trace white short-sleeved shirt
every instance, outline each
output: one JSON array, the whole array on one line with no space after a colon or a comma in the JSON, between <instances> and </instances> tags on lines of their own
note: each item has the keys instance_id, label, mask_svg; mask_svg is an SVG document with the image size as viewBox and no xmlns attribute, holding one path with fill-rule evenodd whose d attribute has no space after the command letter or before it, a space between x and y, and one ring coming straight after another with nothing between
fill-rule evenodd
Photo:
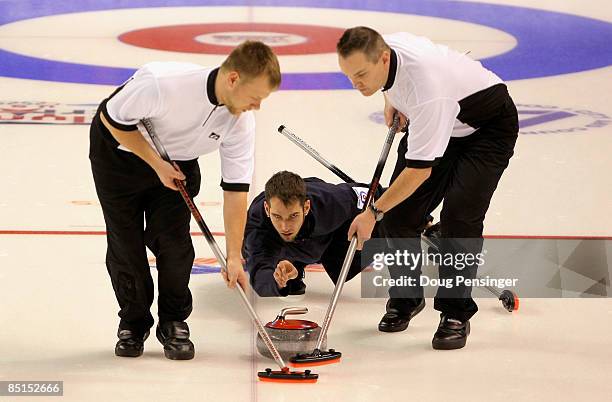
<instances>
[{"instance_id":1,"label":"white short-sleeved shirt","mask_svg":"<svg viewBox=\"0 0 612 402\"><path fill-rule=\"evenodd\" d=\"M472 134L477 129L457 120L460 109L459 101L482 90L503 82L498 76L467 56L442 45L435 44L429 39L402 32L383 36L385 41L392 49L389 77L383 89L391 105L397 110L406 115L410 122L410 131L406 156L406 167L425 167L434 165L436 159L442 157L451 137L462 137Z\"/></svg>"},{"instance_id":2,"label":"white short-sleeved shirt","mask_svg":"<svg viewBox=\"0 0 612 402\"><path fill-rule=\"evenodd\" d=\"M155 62L143 65L106 103L102 110L110 124L117 128L125 131L140 130L145 139L152 144L148 134L140 122L144 118L149 118L153 125L160 140L173 160L191 160L208 153L219 150L221 160L222 186L224 190L237 191L247 191L253 175L254 161L255 119L252 112L244 112L237 116L232 115L226 107L219 105L214 89L218 68L206 68L195 64L174 62Z\"/></svg>"}]
</instances>

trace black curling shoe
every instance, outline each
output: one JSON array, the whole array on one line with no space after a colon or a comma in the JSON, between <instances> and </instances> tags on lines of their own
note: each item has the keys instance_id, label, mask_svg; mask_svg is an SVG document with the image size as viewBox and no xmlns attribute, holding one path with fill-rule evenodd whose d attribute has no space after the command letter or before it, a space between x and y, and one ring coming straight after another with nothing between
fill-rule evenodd
<instances>
[{"instance_id":1,"label":"black curling shoe","mask_svg":"<svg viewBox=\"0 0 612 402\"><path fill-rule=\"evenodd\" d=\"M194 344L189 339L190 334L188 326L186 322L174 321L168 321L157 326L156 331L157 338L164 347L164 353L166 358L173 360L189 360L194 358L195 352Z\"/></svg>"},{"instance_id":2,"label":"black curling shoe","mask_svg":"<svg viewBox=\"0 0 612 402\"><path fill-rule=\"evenodd\" d=\"M131 330L119 328L117 334L119 340L115 347L115 355L121 357L138 357L143 354L144 346L144 341L148 338L149 334L148 330L142 335L140 335Z\"/></svg>"},{"instance_id":3,"label":"black curling shoe","mask_svg":"<svg viewBox=\"0 0 612 402\"><path fill-rule=\"evenodd\" d=\"M409 321L425 308L425 300L422 299L421 303L413 310L408 314L403 314L397 309L390 307L390 299L387 305L387 311L379 323L378 328L380 332L397 332L404 331L408 327Z\"/></svg>"},{"instance_id":4,"label":"black curling shoe","mask_svg":"<svg viewBox=\"0 0 612 402\"><path fill-rule=\"evenodd\" d=\"M302 279L297 279L288 282L288 295L301 295L305 294L306 286Z\"/></svg>"},{"instance_id":5,"label":"black curling shoe","mask_svg":"<svg viewBox=\"0 0 612 402\"><path fill-rule=\"evenodd\" d=\"M463 348L466 344L467 338L470 332L470 325L469 321L462 322L459 320L442 316L438 329L434 335L432 342L433 349L444 350L450 350Z\"/></svg>"}]
</instances>

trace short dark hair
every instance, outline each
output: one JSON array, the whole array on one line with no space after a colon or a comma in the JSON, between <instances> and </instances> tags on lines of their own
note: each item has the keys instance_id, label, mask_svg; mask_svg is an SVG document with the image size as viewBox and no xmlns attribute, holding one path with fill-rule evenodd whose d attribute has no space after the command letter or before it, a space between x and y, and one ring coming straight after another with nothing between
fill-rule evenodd
<instances>
[{"instance_id":1,"label":"short dark hair","mask_svg":"<svg viewBox=\"0 0 612 402\"><path fill-rule=\"evenodd\" d=\"M275 197L280 199L286 206L295 201L299 201L300 205L303 206L307 198L306 193L306 186L304 180L297 174L287 171L282 171L274 174L267 182L265 186L265 199L269 204L271 199Z\"/></svg>"},{"instance_id":2,"label":"short dark hair","mask_svg":"<svg viewBox=\"0 0 612 402\"><path fill-rule=\"evenodd\" d=\"M389 50L390 48L378 32L368 27L359 26L353 28L347 29L340 38L336 46L337 52L342 58L346 58L356 51L364 52L367 60L371 62L376 62L384 50Z\"/></svg>"},{"instance_id":3,"label":"short dark hair","mask_svg":"<svg viewBox=\"0 0 612 402\"><path fill-rule=\"evenodd\" d=\"M271 88L279 88L281 81L281 74L278 59L270 47L262 42L256 41L245 41L235 48L221 65L221 70L226 71L236 71L243 76L247 80L256 78L263 74L267 76Z\"/></svg>"}]
</instances>

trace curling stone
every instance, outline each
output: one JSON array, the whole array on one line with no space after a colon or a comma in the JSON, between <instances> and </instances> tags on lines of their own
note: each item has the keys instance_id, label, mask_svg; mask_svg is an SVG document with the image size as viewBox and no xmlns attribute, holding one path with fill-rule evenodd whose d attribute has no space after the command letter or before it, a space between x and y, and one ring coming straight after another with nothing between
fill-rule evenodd
<instances>
[{"instance_id":1,"label":"curling stone","mask_svg":"<svg viewBox=\"0 0 612 402\"><path fill-rule=\"evenodd\" d=\"M307 307L289 307L282 309L274 321L270 322L265 325L265 329L279 352L283 359L287 359L299 353L311 353L315 348L321 329L317 323L308 320L290 319L284 318L288 315L293 315L304 314L308 312ZM257 337L257 348L259 353L264 357L273 358L259 334ZM323 338L322 348L326 349L326 338Z\"/></svg>"}]
</instances>

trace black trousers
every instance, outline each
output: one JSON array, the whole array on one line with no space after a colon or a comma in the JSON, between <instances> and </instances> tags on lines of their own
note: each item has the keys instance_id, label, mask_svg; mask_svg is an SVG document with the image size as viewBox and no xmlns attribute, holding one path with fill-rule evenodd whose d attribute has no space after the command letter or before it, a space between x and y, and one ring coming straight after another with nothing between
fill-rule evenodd
<instances>
[{"instance_id":1,"label":"black trousers","mask_svg":"<svg viewBox=\"0 0 612 402\"><path fill-rule=\"evenodd\" d=\"M386 213L382 222L383 232L392 247L392 238L403 238L401 244L411 252L420 253L420 234L425 218L443 201L441 216L442 252L456 253L460 252L479 253L482 247L483 222L495 189L512 156L518 133L518 115L514 104L504 87L496 89L498 94L503 91L494 105L483 109L488 115L480 116L482 124L476 132L464 138L452 138L440 162L432 168L431 175L410 197ZM446 316L464 321L473 316L479 309L471 296L471 287L455 287L451 290L440 286L434 301L434 308ZM392 287L389 292L390 298L387 306L408 314L423 298L423 290L418 287L410 290L400 287ZM439 278L455 278L459 273L466 278L475 278L477 266L473 265L460 270L450 266L440 266ZM391 180L391 184L405 168L405 155L407 148L408 132L402 139L398 148L398 159ZM405 269L390 269L390 277L397 278L407 273ZM420 273L420 263L411 273L417 277ZM457 241L443 239L462 239L457 246Z\"/></svg>"},{"instance_id":2,"label":"black trousers","mask_svg":"<svg viewBox=\"0 0 612 402\"><path fill-rule=\"evenodd\" d=\"M120 328L143 332L152 327L154 322L150 310L154 297L154 288L145 247L149 248L155 256L158 273L158 313L160 322L185 320L192 312L192 296L188 286L194 255L194 251L189 231L190 213L179 193L163 186L153 169L141 159L133 154L116 148L117 143L96 115L90 129L90 157L93 176L98 197L101 204L106 225L107 237L106 265L119 306ZM177 162L187 179L187 190L193 198L198 193L201 179L197 160Z\"/></svg>"}]
</instances>

